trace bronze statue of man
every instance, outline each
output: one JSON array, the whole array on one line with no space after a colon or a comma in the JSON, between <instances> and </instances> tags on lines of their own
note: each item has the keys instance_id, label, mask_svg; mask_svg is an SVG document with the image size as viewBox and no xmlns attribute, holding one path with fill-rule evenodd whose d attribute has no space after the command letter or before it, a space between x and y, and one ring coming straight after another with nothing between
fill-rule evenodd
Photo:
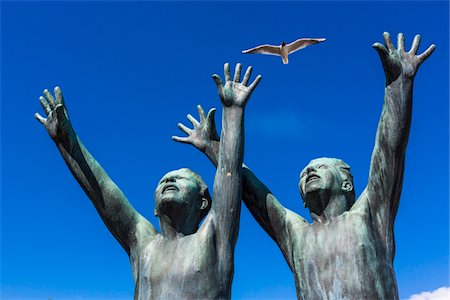
<instances>
[{"instance_id":1,"label":"bronze statue of man","mask_svg":"<svg viewBox=\"0 0 450 300\"><path fill-rule=\"evenodd\" d=\"M225 82L223 86L219 76L213 75L223 107L222 130L221 143L218 152L218 166L214 182L213 197L214 201L211 201L206 185L198 175L186 168L167 173L159 182L155 192L155 214L159 217L161 233L131 206L126 197L84 146L75 132L69 119L61 91L57 86L55 90L55 98L46 90L40 100L43 108L48 117L44 118L36 113L36 118L42 123L57 146L64 160L72 173L94 205L107 227L129 255L135 283L135 299L229 299L231 295L234 251L238 233L242 185L243 129L244 108L252 92L260 81L260 75L247 87L251 73L251 67L248 68L241 83L240 80L241 65L237 64L233 81L230 76L229 64L225 64ZM204 217L203 223L198 227Z\"/></svg>"},{"instance_id":2,"label":"bronze statue of man","mask_svg":"<svg viewBox=\"0 0 450 300\"><path fill-rule=\"evenodd\" d=\"M383 110L379 123L372 157L368 184L356 203L352 176L348 165L341 160L326 158L313 159L300 175L299 188L305 205L310 211L313 223L309 224L305 219L282 206L266 186L244 165L243 170L243 200L257 221L279 246L294 276L298 299L399 299L393 264L395 251L394 230L393 226L399 202L403 178L405 155L411 120L413 81L419 65L430 56L436 46L432 45L423 53L416 56L419 45L420 36L416 36L409 52L405 51L403 34L399 34L397 49L393 46L388 33L384 33L385 47L377 42L373 46L380 56L386 77L386 84ZM207 117L199 106L201 122L193 121L194 129L190 130L181 125L180 129L187 133L188 137L172 137L176 141L192 144L207 155L216 166L219 143L214 125L214 115L210 113Z\"/></svg>"}]
</instances>

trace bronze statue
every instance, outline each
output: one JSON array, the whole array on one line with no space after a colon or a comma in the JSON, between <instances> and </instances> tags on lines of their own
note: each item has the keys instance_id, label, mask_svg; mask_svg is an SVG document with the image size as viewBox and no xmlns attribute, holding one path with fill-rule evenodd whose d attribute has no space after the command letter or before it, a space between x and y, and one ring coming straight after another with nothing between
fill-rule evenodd
<instances>
[{"instance_id":1,"label":"bronze statue","mask_svg":"<svg viewBox=\"0 0 450 300\"><path fill-rule=\"evenodd\" d=\"M393 45L388 33L384 33L385 47L377 42L373 46L380 56L386 77L384 105L376 136L367 186L356 202L352 176L348 165L341 160L329 158L320 158L311 161L300 174L299 188L305 205L310 211L313 223L309 224L305 219L282 206L266 186L244 165L243 170L243 200L257 221L279 246L294 276L298 299L399 299L393 264L395 251L394 224L401 193L406 149L411 120L413 81L418 68L434 51L435 46L431 45L424 53L417 55L420 39L419 34L415 37L410 52L405 52L403 33L398 35L397 50ZM186 133L188 137L172 137L176 141L191 144L206 154L217 167L219 143L214 123L214 115L211 110L206 117L203 109L199 106L200 122L189 116L195 128L191 130L183 125L179 125L180 129Z\"/></svg>"},{"instance_id":2,"label":"bronze statue","mask_svg":"<svg viewBox=\"0 0 450 300\"><path fill-rule=\"evenodd\" d=\"M170 172L163 176L155 191L155 214L159 217L161 233L131 206L126 197L84 146L72 127L61 90L55 87L55 99L46 89L39 101L48 117L44 118L36 113L36 118L44 125L51 138L56 144L64 160L72 173L94 205L105 224L129 255L135 283L135 299L230 299L233 274L233 263L234 251L238 233L242 184L243 136L244 108L251 94L261 79L260 75L249 85L251 66L247 70L241 83L240 80L241 64L236 65L234 79L231 79L229 65L225 64L224 70L226 82L223 86L219 76L213 75L223 107L223 111L221 144L218 151L218 168L215 176L212 202L207 188L200 176L188 169L182 169ZM203 224L198 225L204 217Z\"/></svg>"}]
</instances>

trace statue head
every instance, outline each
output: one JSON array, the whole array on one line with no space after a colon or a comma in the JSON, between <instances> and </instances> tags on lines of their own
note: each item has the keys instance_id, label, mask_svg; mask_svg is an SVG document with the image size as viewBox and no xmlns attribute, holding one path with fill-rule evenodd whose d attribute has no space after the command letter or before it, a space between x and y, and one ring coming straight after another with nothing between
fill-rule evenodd
<instances>
[{"instance_id":1,"label":"statue head","mask_svg":"<svg viewBox=\"0 0 450 300\"><path fill-rule=\"evenodd\" d=\"M191 222L197 228L201 221L208 212L211 206L211 198L207 186L203 180L198 174L187 168L184 168L166 173L159 182L154 194L155 202L155 215L159 217L163 215L168 217L172 223L183 222Z\"/></svg>"},{"instance_id":2,"label":"statue head","mask_svg":"<svg viewBox=\"0 0 450 300\"><path fill-rule=\"evenodd\" d=\"M304 168L300 174L299 189L305 205L311 212L317 215L321 215L329 203L330 199L344 199L342 204L340 205L343 209L342 213L350 208L353 204L355 200L355 193L353 183L353 177L350 172L350 166L340 159L330 158L319 158L313 160ZM345 196L343 197L334 197L336 196Z\"/></svg>"}]
</instances>

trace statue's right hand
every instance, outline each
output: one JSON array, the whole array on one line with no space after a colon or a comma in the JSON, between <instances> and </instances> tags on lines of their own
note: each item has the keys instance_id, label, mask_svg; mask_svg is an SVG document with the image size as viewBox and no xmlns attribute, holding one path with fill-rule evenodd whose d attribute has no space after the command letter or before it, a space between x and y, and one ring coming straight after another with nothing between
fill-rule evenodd
<instances>
[{"instance_id":1,"label":"statue's right hand","mask_svg":"<svg viewBox=\"0 0 450 300\"><path fill-rule=\"evenodd\" d=\"M44 96L40 96L39 101L47 116L47 118L42 117L39 113L35 113L35 118L42 124L44 125L48 133L52 139L56 142L65 141L70 135L73 131L68 115L67 111L64 104L64 99L61 91L59 87L55 87L54 91L55 95L55 99L51 94L46 88L43 92Z\"/></svg>"},{"instance_id":2,"label":"statue's right hand","mask_svg":"<svg viewBox=\"0 0 450 300\"><path fill-rule=\"evenodd\" d=\"M188 120L192 123L194 129L190 129L184 125L180 123L178 124L178 128L189 136L183 137L174 136L171 138L175 141L192 145L198 149L203 152L207 151L211 146L212 141L219 141L219 137L216 129L215 122L215 108L210 109L210 110L206 116L202 107L198 104L197 108L200 118L200 122L195 119L192 115L188 114L187 116Z\"/></svg>"}]
</instances>

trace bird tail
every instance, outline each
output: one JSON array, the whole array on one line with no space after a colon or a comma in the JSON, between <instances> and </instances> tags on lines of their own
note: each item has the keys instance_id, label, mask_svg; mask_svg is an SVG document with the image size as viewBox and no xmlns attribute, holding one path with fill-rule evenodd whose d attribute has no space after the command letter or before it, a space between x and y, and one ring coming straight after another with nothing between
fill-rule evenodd
<instances>
[{"instance_id":1,"label":"bird tail","mask_svg":"<svg viewBox=\"0 0 450 300\"><path fill-rule=\"evenodd\" d=\"M282 55L282 58L283 64L288 64L289 61L287 56L283 57Z\"/></svg>"}]
</instances>

